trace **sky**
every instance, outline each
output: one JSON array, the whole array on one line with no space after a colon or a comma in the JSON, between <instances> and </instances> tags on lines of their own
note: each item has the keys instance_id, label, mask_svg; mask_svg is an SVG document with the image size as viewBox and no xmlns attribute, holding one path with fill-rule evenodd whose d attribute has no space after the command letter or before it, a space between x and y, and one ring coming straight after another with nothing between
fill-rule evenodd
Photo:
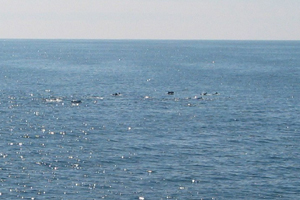
<instances>
[{"instance_id":1,"label":"sky","mask_svg":"<svg viewBox=\"0 0 300 200\"><path fill-rule=\"evenodd\" d=\"M178 39L182 40L186 39L209 40L300 40L300 0L0 0L0 38L5 39L11 38L16 39L20 38L25 39Z\"/></svg>"}]
</instances>

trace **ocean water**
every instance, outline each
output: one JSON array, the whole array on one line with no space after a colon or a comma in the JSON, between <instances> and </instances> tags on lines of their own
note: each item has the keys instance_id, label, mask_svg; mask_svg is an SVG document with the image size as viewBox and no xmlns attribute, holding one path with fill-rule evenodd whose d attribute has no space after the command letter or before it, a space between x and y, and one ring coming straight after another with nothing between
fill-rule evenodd
<instances>
[{"instance_id":1,"label":"ocean water","mask_svg":"<svg viewBox=\"0 0 300 200\"><path fill-rule=\"evenodd\" d=\"M123 40L0 40L0 199L137 199L141 200L170 199L208 200L235 199L297 199L300 195L300 50L300 41L187 41Z\"/></svg>"}]
</instances>

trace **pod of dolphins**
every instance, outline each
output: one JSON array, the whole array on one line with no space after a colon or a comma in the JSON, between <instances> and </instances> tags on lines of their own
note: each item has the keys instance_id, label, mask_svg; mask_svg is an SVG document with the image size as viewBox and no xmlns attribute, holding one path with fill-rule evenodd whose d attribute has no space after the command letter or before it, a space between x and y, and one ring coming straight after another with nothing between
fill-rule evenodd
<instances>
[{"instance_id":1,"label":"pod of dolphins","mask_svg":"<svg viewBox=\"0 0 300 200\"><path fill-rule=\"evenodd\" d=\"M52 97L48 98L46 98L45 101L49 103L55 103L62 102L63 100L62 98ZM201 96L199 97L195 96L194 99L203 99L202 95L203 96L214 95L219 95L219 93L217 92L210 94L206 92L204 92L200 94ZM77 99L74 99L70 100L70 103L73 104L77 104L77 105L83 102L81 101L83 100ZM121 96L123 95L119 92L116 92L116 93L111 94L111 96L116 96L114 97ZM176 93L173 91L169 91L165 94L169 95L173 95ZM146 99L151 97L149 96L145 96ZM188 98L186 99L190 99L192 98ZM103 99L102 97L101 99Z\"/></svg>"}]
</instances>

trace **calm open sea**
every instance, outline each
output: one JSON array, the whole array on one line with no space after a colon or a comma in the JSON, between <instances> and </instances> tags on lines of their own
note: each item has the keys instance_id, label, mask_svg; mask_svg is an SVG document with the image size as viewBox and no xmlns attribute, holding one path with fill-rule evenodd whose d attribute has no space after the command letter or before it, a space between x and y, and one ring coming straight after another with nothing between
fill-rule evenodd
<instances>
[{"instance_id":1,"label":"calm open sea","mask_svg":"<svg viewBox=\"0 0 300 200\"><path fill-rule=\"evenodd\" d=\"M0 40L0 199L135 199L139 200L174 199L194 200L205 199L298 199L300 194L300 41L167 41L125 40Z\"/></svg>"}]
</instances>

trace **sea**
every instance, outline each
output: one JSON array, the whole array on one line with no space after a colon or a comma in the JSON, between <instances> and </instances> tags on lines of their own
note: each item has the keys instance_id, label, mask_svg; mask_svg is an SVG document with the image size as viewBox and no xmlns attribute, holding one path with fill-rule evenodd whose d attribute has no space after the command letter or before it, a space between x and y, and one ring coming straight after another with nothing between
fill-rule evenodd
<instances>
[{"instance_id":1,"label":"sea","mask_svg":"<svg viewBox=\"0 0 300 200\"><path fill-rule=\"evenodd\" d=\"M0 199L67 199L99 199L152 200L167 199L190 200L216 200L299 199L300 192L300 41L244 41L174 40L10 40L0 39Z\"/></svg>"}]
</instances>

